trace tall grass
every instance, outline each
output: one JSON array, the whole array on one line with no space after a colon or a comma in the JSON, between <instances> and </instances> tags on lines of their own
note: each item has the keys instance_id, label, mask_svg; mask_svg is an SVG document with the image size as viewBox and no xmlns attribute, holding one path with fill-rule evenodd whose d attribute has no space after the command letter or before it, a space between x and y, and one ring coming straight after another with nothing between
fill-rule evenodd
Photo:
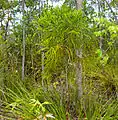
<instances>
[{"instance_id":1,"label":"tall grass","mask_svg":"<svg viewBox=\"0 0 118 120\"><path fill-rule=\"evenodd\" d=\"M81 100L77 100L75 91L73 91L77 88L71 88L74 89L67 92L69 93L63 93L57 89L53 87L45 87L45 89L37 83L37 85L34 81L33 84L27 80L24 82L19 79L16 80L13 80L9 81L9 85L5 86L4 89L0 89L3 94L3 96L1 100L3 104L5 107L4 108L12 112L15 116L23 119L24 120L38 120L45 119L52 120L50 119L61 120L76 120L74 119L83 120L117 120L118 118L118 103L117 99L111 98L107 100L105 98L103 101L104 96L100 96L96 94L84 94Z\"/></svg>"}]
</instances>

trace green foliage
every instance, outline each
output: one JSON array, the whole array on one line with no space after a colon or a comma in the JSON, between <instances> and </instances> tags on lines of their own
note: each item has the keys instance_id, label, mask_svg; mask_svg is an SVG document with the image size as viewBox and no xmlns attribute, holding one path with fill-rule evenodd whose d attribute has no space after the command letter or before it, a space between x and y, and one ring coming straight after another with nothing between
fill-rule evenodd
<instances>
[{"instance_id":1,"label":"green foliage","mask_svg":"<svg viewBox=\"0 0 118 120\"><path fill-rule=\"evenodd\" d=\"M99 100L99 103L98 100L95 100L95 97L92 97L92 99L90 95L86 100L86 96L85 98L86 102L85 100L86 103L84 103L85 105L84 107L86 119L89 120L100 120L98 119L104 120L108 120L106 119L111 120L117 120L118 115L117 112L118 108L117 110L118 102L116 101L112 101L111 103L111 100L110 100L103 104L101 104Z\"/></svg>"},{"instance_id":2,"label":"green foliage","mask_svg":"<svg viewBox=\"0 0 118 120\"><path fill-rule=\"evenodd\" d=\"M118 96L118 31L118 25L114 22L114 13L109 13L113 18L106 18L105 16L109 10L106 1L99 1L98 7L100 11L96 12L93 5L98 4L94 1L90 2L89 3L85 0L83 4L83 10L75 10L72 4L70 7L63 5L60 7L46 7L42 9L43 4L34 0L26 0L25 2L27 9L25 12L25 16L22 16L22 20L17 22L15 21L16 17L15 18L16 13L22 12L21 9L21 5L18 1L10 2L3 0L0 4L0 17L1 21L0 32L0 101L5 111L9 111L16 116L25 120L47 119L64 120L70 119L71 120L76 119L81 120L85 119L90 120L118 120L118 104L117 100ZM82 73L83 82L82 80L83 94L82 99L77 99L77 86L75 82L76 78L76 61L81 61L83 70ZM21 81L22 63L23 49L22 41L23 31L23 25L25 25L25 40L26 44L25 55L25 77L24 81ZM82 48L82 58L76 55L76 50ZM115 7L118 1L114 0L108 5ZM72 1L66 1L66 5L70 5ZM6 18L8 10L11 17ZM10 24L6 25L8 21ZM44 84L41 84L43 80Z\"/></svg>"},{"instance_id":3,"label":"green foliage","mask_svg":"<svg viewBox=\"0 0 118 120\"><path fill-rule=\"evenodd\" d=\"M91 28L89 28L86 18L83 14L81 10L79 11L63 5L61 8L57 7L53 9L51 8L47 10L44 10L40 18L34 21L33 22L36 28L37 28L38 34L41 34L41 40L40 44L42 48L43 49L38 51L39 54L42 50L45 54L45 59L44 64L45 66L44 71L44 78L51 79L52 79L53 76L50 74L65 70L65 67L73 63L77 59L75 50L80 48L83 47L83 52L86 52L86 47L90 48L92 41L93 43Z\"/></svg>"},{"instance_id":4,"label":"green foliage","mask_svg":"<svg viewBox=\"0 0 118 120\"><path fill-rule=\"evenodd\" d=\"M34 93L32 93L32 91L27 90L25 86L22 82L18 82L18 84L16 80L16 82L12 83L14 82L10 83L13 85L12 89L6 88L6 90L4 92L4 96L6 100L4 102L5 105L7 105L6 108L10 110L16 115L20 117L25 120L32 120L30 119L34 120L34 119L38 120L42 119L53 118L51 119L55 118L54 116L47 111L45 107L46 105L50 105L52 103L46 102L46 101L42 103L40 102L39 101L36 97ZM16 91L13 90L18 90Z\"/></svg>"}]
</instances>

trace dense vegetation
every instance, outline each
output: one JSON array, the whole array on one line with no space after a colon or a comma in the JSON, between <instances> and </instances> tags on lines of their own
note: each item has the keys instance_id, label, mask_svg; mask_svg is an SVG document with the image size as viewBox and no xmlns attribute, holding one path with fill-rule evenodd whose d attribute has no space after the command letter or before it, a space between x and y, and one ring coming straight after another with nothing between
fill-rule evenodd
<instances>
[{"instance_id":1,"label":"dense vegetation","mask_svg":"<svg viewBox=\"0 0 118 120\"><path fill-rule=\"evenodd\" d=\"M0 3L0 119L3 120L52 120L50 119L59 120L118 120L118 14L117 10L118 6L118 0L107 1L109 0L83 0L83 4L81 0L67 0L60 6L54 6L57 2L52 1L30 0L21 1L15 0L1 0Z\"/></svg>"}]
</instances>

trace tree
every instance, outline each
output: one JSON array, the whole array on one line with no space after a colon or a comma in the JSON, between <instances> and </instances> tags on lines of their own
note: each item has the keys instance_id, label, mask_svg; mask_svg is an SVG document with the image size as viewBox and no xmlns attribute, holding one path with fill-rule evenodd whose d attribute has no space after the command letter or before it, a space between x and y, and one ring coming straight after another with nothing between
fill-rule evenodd
<instances>
[{"instance_id":1,"label":"tree","mask_svg":"<svg viewBox=\"0 0 118 120\"><path fill-rule=\"evenodd\" d=\"M78 86L77 88L78 90L78 98L80 99L81 98L83 94L82 85L82 65L81 61L82 55L82 48L83 44L79 50L76 50L76 54L78 58L79 56L79 59L81 60L77 61L76 68L76 82ZM76 8L77 10L82 9L82 0L76 0Z\"/></svg>"},{"instance_id":2,"label":"tree","mask_svg":"<svg viewBox=\"0 0 118 120\"><path fill-rule=\"evenodd\" d=\"M23 51L22 64L22 80L24 80L25 66L25 24L23 24L23 37L22 35L23 43ZM23 18L25 14L24 13L25 6L25 2L26 1L22 0L22 6ZM24 22L23 21L23 23L24 23Z\"/></svg>"},{"instance_id":3,"label":"tree","mask_svg":"<svg viewBox=\"0 0 118 120\"><path fill-rule=\"evenodd\" d=\"M81 57L79 53L77 53L81 47L82 45L83 53L87 45L91 44L92 41L90 41L91 37L91 33L87 23L86 21L86 17L83 17L82 11L80 10L76 10L74 9L70 10L70 8L63 6L62 8L58 8L47 10L44 11L41 17L37 20L35 22L36 31L41 34L42 37L40 45L41 43L42 47L42 51L45 51L44 73L43 75L48 84L50 81L55 82L56 79L61 77L62 75L66 76L62 79L65 81L67 81L72 78L67 77L73 72L75 75L75 71L71 70L77 68L76 69L76 77L78 86L77 88L79 92L78 95L79 98L82 94L82 90L80 92L80 89L82 89L82 73ZM76 64L75 67L76 68L74 68L74 64ZM87 35L88 36L90 37L87 38ZM85 44L84 47L83 44L84 44ZM74 27L73 25L74 22ZM38 29L37 27L38 24ZM41 51L40 49L39 52ZM88 30L88 34L87 32ZM72 67L71 65L72 63Z\"/></svg>"},{"instance_id":4,"label":"tree","mask_svg":"<svg viewBox=\"0 0 118 120\"><path fill-rule=\"evenodd\" d=\"M84 0L76 0L76 9L82 9L82 1Z\"/></svg>"}]
</instances>

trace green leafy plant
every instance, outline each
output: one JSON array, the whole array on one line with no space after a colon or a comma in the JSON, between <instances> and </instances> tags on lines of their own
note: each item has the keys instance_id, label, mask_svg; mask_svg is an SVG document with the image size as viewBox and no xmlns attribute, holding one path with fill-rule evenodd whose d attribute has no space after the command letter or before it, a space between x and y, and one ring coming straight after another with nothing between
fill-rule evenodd
<instances>
[{"instance_id":1,"label":"green leafy plant","mask_svg":"<svg viewBox=\"0 0 118 120\"><path fill-rule=\"evenodd\" d=\"M6 104L6 109L12 110L10 111L13 112L16 116L20 117L24 120L35 120L33 119L37 120L44 119L46 120L47 118L54 119L56 118L49 112L48 111L45 106L51 105L51 103L49 102L41 102L37 99L35 94L25 88L25 85L22 84L22 82L18 82L20 83L16 85L13 83L12 82L13 87L12 89L8 88L6 88L6 92L4 92L4 96L6 99L4 102L5 106ZM17 83L16 81L15 83Z\"/></svg>"},{"instance_id":2,"label":"green leafy plant","mask_svg":"<svg viewBox=\"0 0 118 120\"><path fill-rule=\"evenodd\" d=\"M11 110L22 118L26 120L32 120L30 119L34 120L33 119L37 120L44 119L46 120L48 118L55 118L52 114L48 113L47 112L46 107L45 109L44 105L48 105L51 103L47 102L41 103L37 100L33 99L26 100L24 99L19 99L17 98L15 102L12 103L5 107L10 108L11 108Z\"/></svg>"}]
</instances>

